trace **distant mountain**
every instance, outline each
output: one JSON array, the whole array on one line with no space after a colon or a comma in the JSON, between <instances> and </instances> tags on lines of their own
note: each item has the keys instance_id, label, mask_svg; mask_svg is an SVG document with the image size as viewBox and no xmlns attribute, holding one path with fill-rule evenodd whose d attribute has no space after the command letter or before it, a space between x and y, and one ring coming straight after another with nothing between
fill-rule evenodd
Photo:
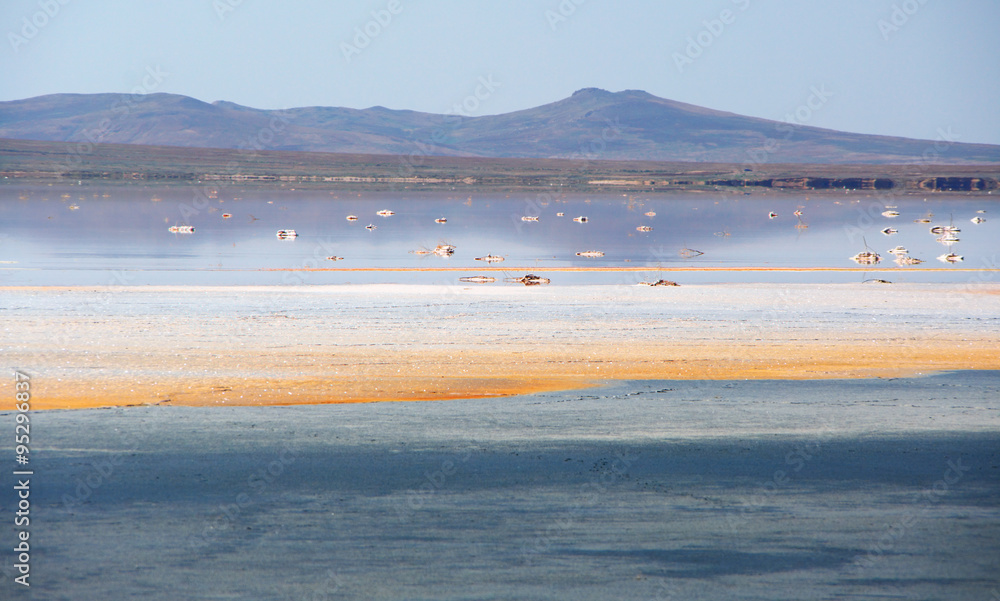
<instances>
[{"instance_id":1,"label":"distant mountain","mask_svg":"<svg viewBox=\"0 0 1000 601\"><path fill-rule=\"evenodd\" d=\"M659 98L642 91L631 90L614 93L588 87L559 102L501 115L474 117L432 114L375 107L362 110L326 107L261 110L221 101L209 104L183 95L60 94L0 103L0 138L88 143L95 142L211 148L250 148L320 152L495 157L604 159L746 163L1000 163L1000 145L968 144L847 133L737 115Z\"/></svg>"}]
</instances>

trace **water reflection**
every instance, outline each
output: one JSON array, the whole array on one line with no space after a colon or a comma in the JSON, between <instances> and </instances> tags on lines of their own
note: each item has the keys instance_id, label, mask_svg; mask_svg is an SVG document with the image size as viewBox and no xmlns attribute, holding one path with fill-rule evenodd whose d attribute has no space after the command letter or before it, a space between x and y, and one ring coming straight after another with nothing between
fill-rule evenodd
<instances>
[{"instance_id":1,"label":"water reflection","mask_svg":"<svg viewBox=\"0 0 1000 601\"><path fill-rule=\"evenodd\" d=\"M740 272L740 268L846 268L866 252L895 254L896 261L867 263L881 277L896 281L967 281L971 274L955 269L963 257L976 260L975 267L994 267L998 223L982 216L992 203L985 197L947 196L893 198L890 206L880 197L716 194L622 195L607 194L546 196L527 194L370 193L309 191L209 190L207 195L186 188L0 187L0 285L103 285L112 277L134 284L246 284L378 282L421 283L518 279L529 273L560 283L633 283L660 280L657 270L684 267L732 270L674 273L670 279L688 282L729 281L861 281L863 272ZM267 271L305 268L382 269L424 269L443 267L461 268L456 271ZM647 270L642 272L563 272L546 270L595 267ZM928 259L937 257L939 270L913 269ZM959 241L955 220L970 221ZM950 252L940 256L941 243Z\"/></svg>"}]
</instances>

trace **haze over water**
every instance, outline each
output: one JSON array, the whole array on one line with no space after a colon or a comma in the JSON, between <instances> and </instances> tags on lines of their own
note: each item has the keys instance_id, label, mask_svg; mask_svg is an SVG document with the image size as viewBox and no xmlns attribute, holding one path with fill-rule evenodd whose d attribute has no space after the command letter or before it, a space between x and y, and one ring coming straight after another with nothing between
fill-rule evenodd
<instances>
[{"instance_id":1,"label":"haze over water","mask_svg":"<svg viewBox=\"0 0 1000 601\"><path fill-rule=\"evenodd\" d=\"M852 282L875 277L898 282L961 282L992 277L966 269L994 268L998 223L990 213L993 198L946 195L894 197L889 196L764 194L587 194L539 195L535 193L391 192L219 190L209 205L196 202L193 188L137 188L82 186L11 186L0 189L0 285L216 284L233 285L377 283L459 283L459 278L481 274L502 279L530 272L550 278L553 284L632 284L662 277L688 283L751 281L808 282ZM748 268L834 269L859 268L849 257L865 249L865 243L883 258L871 271L719 271ZM896 266L887 250L900 244L924 263L914 267ZM946 247L929 228L952 223L961 229L958 242ZM577 267L623 268L649 267L649 271L562 272L552 269ZM441 268L468 268L455 271L300 271L309 268L418 270ZM457 247L450 258L412 252L431 250L443 243ZM935 258L951 251L966 260L950 265ZM170 233L172 225L193 225L194 234ZM299 237L281 241L275 232L293 228ZM475 259L486 255L503 256L505 261L489 264ZM604 257L577 257L583 251L603 251ZM708 271L670 272L675 268L713 268ZM882 216L887 207L896 207L899 217ZM895 227L899 233L887 237L881 229ZM384 209L395 213L384 218L375 213Z\"/></svg>"}]
</instances>

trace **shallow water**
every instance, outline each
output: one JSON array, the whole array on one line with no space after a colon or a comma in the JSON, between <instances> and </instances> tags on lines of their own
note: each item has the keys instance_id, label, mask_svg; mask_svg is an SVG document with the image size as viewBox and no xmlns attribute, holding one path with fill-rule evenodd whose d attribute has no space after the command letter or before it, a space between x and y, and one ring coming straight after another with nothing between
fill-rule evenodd
<instances>
[{"instance_id":1,"label":"shallow water","mask_svg":"<svg viewBox=\"0 0 1000 601\"><path fill-rule=\"evenodd\" d=\"M32 494L32 591L36 598L252 599L731 599L736 589L741 599L988 599L998 586L998 372L957 372L924 378L812 382L678 381L621 382L594 390L455 402L223 409L161 407L33 413ZM0 597L16 595L11 560L1 563ZM13 490L7 488L2 506L13 507Z\"/></svg>"},{"instance_id":2,"label":"shallow water","mask_svg":"<svg viewBox=\"0 0 1000 601\"><path fill-rule=\"evenodd\" d=\"M663 277L690 283L731 282L853 282L875 277L900 282L961 282L994 278L992 272L972 273L965 269L996 268L997 220L992 219L993 198L935 195L929 198L844 195L643 194L571 194L561 195L418 192L377 193L209 188L7 186L0 189L0 285L446 283L479 273L502 279L531 272L551 278L553 284L631 283ZM849 258L867 245L882 255L882 262L870 271L738 271L745 268L806 269L858 269ZM962 229L959 242L949 247L937 242L929 227L953 223ZM887 249L904 245L912 256L926 261L917 267L896 267ZM422 270L459 267L459 271L301 271L309 268ZM457 246L452 257L414 254L440 244ZM643 268L647 271L559 272L573 267ZM966 259L952 266L935 258L952 250ZM169 233L171 225L194 225L194 234ZM488 264L474 259L489 254L504 256L505 262ZM298 239L279 240L278 229L295 229ZM898 208L898 218L882 217L887 204ZM603 258L583 258L576 252L603 251ZM879 230L891 225L900 233L888 237ZM676 268L706 268L710 271L671 272ZM375 215L381 208L396 212L387 218ZM522 222L521 216L538 216L538 222ZM977 216L987 219L979 225L969 221ZM651 232L637 232L637 226L653 227ZM914 222L931 214L931 223ZM584 215L586 224L572 221Z\"/></svg>"}]
</instances>

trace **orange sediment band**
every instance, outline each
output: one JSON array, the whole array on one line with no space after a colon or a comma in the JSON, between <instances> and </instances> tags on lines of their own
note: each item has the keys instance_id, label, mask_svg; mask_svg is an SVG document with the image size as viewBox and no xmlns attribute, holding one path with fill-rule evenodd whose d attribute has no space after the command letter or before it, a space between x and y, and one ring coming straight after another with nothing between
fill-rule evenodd
<instances>
[{"instance_id":1,"label":"orange sediment band","mask_svg":"<svg viewBox=\"0 0 1000 601\"><path fill-rule=\"evenodd\" d=\"M1000 369L1000 349L992 340L905 340L827 343L639 344L626 347L606 342L574 345L547 343L521 349L456 348L445 351L338 351L335 355L302 349L260 357L247 353L197 353L183 358L151 357L148 352L115 357L115 369L85 377L54 378L52 372L38 374L32 385L32 408L37 410L161 404L192 406L245 406L442 400L494 397L591 387L610 380L807 379L901 377L959 369ZM135 367L142 375L127 377L119 373L121 367ZM205 366L211 374L191 373L189 365Z\"/></svg>"},{"instance_id":2,"label":"orange sediment band","mask_svg":"<svg viewBox=\"0 0 1000 601\"><path fill-rule=\"evenodd\" d=\"M5 288L10 308L5 317L4 357L8 365L31 375L32 409L47 409L164 403L183 405L269 405L475 398L581 388L613 380L690 379L799 379L901 377L950 370L1000 370L999 284L973 283L964 286L760 285L687 286L624 296L616 287L555 287L522 303L523 290L497 288L449 293L441 286L332 286L321 291L274 287L129 287L107 294L98 289ZM12 409L15 396L0 397L0 409Z\"/></svg>"}]
</instances>

